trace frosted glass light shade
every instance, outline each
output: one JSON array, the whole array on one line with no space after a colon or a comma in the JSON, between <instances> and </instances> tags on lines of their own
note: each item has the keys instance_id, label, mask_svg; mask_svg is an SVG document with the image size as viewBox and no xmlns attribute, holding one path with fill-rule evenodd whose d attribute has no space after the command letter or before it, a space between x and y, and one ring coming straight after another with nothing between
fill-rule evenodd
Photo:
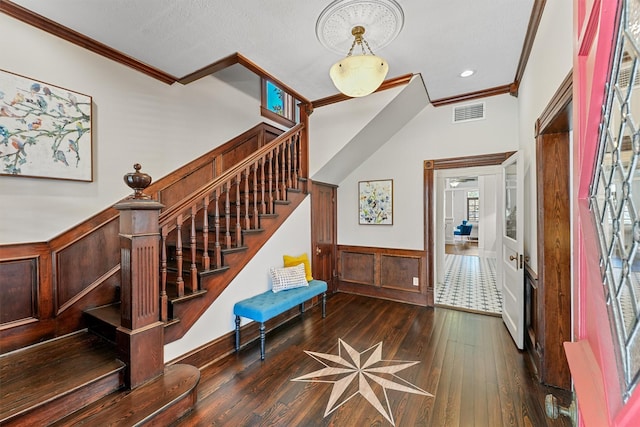
<instances>
[{"instance_id":1,"label":"frosted glass light shade","mask_svg":"<svg viewBox=\"0 0 640 427\"><path fill-rule=\"evenodd\" d=\"M388 64L380 57L373 55L352 55L344 58L332 66L330 70L330 76L334 84L339 91L344 94L351 97L362 97L373 93L383 82L388 72Z\"/></svg>"}]
</instances>

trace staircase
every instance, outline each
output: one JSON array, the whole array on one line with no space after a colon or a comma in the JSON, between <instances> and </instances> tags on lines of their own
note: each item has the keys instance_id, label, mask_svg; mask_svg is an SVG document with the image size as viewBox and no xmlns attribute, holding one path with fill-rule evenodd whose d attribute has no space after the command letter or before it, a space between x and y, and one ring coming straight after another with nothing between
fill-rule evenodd
<instances>
[{"instance_id":1,"label":"staircase","mask_svg":"<svg viewBox=\"0 0 640 427\"><path fill-rule=\"evenodd\" d=\"M181 338L303 200L306 196L307 180L300 176L300 125L258 150L213 181L185 197L178 203L164 209L160 215L161 242L160 279L161 320L165 323L165 344ZM120 303L114 303L87 310L88 324L92 331L115 343L115 330L120 324Z\"/></svg>"},{"instance_id":2,"label":"staircase","mask_svg":"<svg viewBox=\"0 0 640 427\"><path fill-rule=\"evenodd\" d=\"M160 280L158 293L160 302L159 317L164 326L164 344L181 338L304 199L307 191L307 182L303 175L302 125L298 125L287 133L265 144L249 156L199 188L194 189L160 212L158 228L160 236L159 249ZM124 380L128 367L117 358L121 353L116 331L121 325L121 301L114 300L105 304L85 309L83 323L87 328L65 336L0 355L0 425L122 425L167 424L189 411L196 400L199 370L189 365L166 366L163 374L132 390L127 389ZM114 294L119 299L119 288Z\"/></svg>"}]
</instances>

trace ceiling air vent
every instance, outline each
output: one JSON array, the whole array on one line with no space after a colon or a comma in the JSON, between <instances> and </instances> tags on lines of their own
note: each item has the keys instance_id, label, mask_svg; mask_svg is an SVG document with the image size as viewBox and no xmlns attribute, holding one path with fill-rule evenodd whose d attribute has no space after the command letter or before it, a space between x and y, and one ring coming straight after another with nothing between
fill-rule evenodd
<instances>
[{"instance_id":1,"label":"ceiling air vent","mask_svg":"<svg viewBox=\"0 0 640 427\"><path fill-rule=\"evenodd\" d=\"M471 121L485 119L485 104L483 101L482 103L470 104L459 106L453 108L453 123L458 123Z\"/></svg>"}]
</instances>

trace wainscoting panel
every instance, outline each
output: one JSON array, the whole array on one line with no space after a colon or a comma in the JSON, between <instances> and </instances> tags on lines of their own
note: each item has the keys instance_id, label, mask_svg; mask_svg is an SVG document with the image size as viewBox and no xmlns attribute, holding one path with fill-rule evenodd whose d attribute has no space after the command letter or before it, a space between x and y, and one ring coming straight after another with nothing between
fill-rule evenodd
<instances>
[{"instance_id":1,"label":"wainscoting panel","mask_svg":"<svg viewBox=\"0 0 640 427\"><path fill-rule=\"evenodd\" d=\"M24 320L37 318L38 275L38 258L31 258L27 259L4 262L0 262L0 277L2 277L2 289L0 293L0 328L4 325L10 323Z\"/></svg>"},{"instance_id":2,"label":"wainscoting panel","mask_svg":"<svg viewBox=\"0 0 640 427\"><path fill-rule=\"evenodd\" d=\"M419 280L420 276L421 258L417 257L381 254L380 257L380 286L387 288L419 293L419 286L413 285L413 277Z\"/></svg>"},{"instance_id":3,"label":"wainscoting panel","mask_svg":"<svg viewBox=\"0 0 640 427\"><path fill-rule=\"evenodd\" d=\"M376 263L375 258L375 254L371 253L361 253L357 252L339 251L339 263L343 268L341 269L340 280L366 285L375 285L375 269Z\"/></svg>"},{"instance_id":4,"label":"wainscoting panel","mask_svg":"<svg viewBox=\"0 0 640 427\"><path fill-rule=\"evenodd\" d=\"M96 229L65 247L53 253L56 268L55 277L57 293L56 306L58 310L66 305L70 301L88 288L95 287L114 274L119 272L120 256L119 223L119 218L115 218L102 227Z\"/></svg>"},{"instance_id":5,"label":"wainscoting panel","mask_svg":"<svg viewBox=\"0 0 640 427\"><path fill-rule=\"evenodd\" d=\"M203 165L179 181L173 182L158 191L158 195L157 200L167 206L171 206L177 203L184 198L191 194L194 188L199 188L204 183L211 181L215 175L215 158L211 162Z\"/></svg>"},{"instance_id":6,"label":"wainscoting panel","mask_svg":"<svg viewBox=\"0 0 640 427\"><path fill-rule=\"evenodd\" d=\"M421 305L428 306L426 279L426 256L425 251L384 248L338 245L338 282L337 291L357 294L405 302Z\"/></svg>"}]
</instances>

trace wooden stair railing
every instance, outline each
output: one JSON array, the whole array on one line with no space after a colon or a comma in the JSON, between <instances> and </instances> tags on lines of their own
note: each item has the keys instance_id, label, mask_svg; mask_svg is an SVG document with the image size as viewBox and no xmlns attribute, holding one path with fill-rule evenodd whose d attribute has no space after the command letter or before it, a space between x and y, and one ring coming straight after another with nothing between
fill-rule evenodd
<instances>
[{"instance_id":1,"label":"wooden stair railing","mask_svg":"<svg viewBox=\"0 0 640 427\"><path fill-rule=\"evenodd\" d=\"M287 189L298 190L302 161L301 136L304 126L300 124L268 143L203 187L162 212L159 219L160 235L160 320L166 323L171 320L168 294L169 274L169 264L175 265L175 292L178 298L201 291L198 276L225 268L223 253L243 248L243 233L260 230L260 215L273 215L275 203L287 200ZM185 279L185 265L189 276Z\"/></svg>"},{"instance_id":2,"label":"wooden stair railing","mask_svg":"<svg viewBox=\"0 0 640 427\"><path fill-rule=\"evenodd\" d=\"M48 241L10 244L0 244L0 276L7 279L8 293L0 304L3 317L0 327L0 354L39 342L87 328L93 320L86 315L88 311L120 301L120 267L119 211L113 207L109 207ZM292 204L278 208L277 219L273 207L277 204L275 190L282 191L282 184L276 188L274 164L259 163L257 177L241 185L241 228L246 248L227 249L224 191L219 190L202 199L202 207L210 213L206 216L198 213L198 204L194 204L196 224L196 246L207 250L196 254L196 271L210 271L192 282L191 235L181 234L184 263L182 277L187 291L195 285L207 290L175 300L176 290L171 288L170 300L160 305L166 310L162 317L167 319L167 303L180 319L165 326L174 325L165 336L166 343L180 338L241 269L290 213L292 208L304 198L290 191L287 197ZM144 192L164 205L167 212L195 189L205 186L243 160L246 153L252 153L279 137L283 131L266 123L260 123L153 182ZM300 178L306 177L307 163L306 133L303 128L290 158L302 161L291 176L292 187L296 186L295 173ZM174 251L176 242L172 240L169 253L157 255L168 261L157 269L170 272L163 282L174 285L177 268ZM236 188L229 185L229 216L236 220ZM191 207L183 213L182 231L190 231ZM249 200L251 208L248 214L244 209L247 183L250 191ZM280 150L278 158L279 165L289 156L286 150ZM229 234L232 245L237 235L233 226ZM167 237L177 240L176 227ZM253 195L259 193L255 209ZM112 314L107 315L107 325L111 323ZM257 232L261 222L265 232ZM86 260L78 269L78 259ZM281 167L278 171L279 181L282 174ZM300 187L306 185L301 178ZM226 262L229 266L217 267ZM251 224L247 228L247 216ZM191 305L191 300L200 302Z\"/></svg>"}]
</instances>

